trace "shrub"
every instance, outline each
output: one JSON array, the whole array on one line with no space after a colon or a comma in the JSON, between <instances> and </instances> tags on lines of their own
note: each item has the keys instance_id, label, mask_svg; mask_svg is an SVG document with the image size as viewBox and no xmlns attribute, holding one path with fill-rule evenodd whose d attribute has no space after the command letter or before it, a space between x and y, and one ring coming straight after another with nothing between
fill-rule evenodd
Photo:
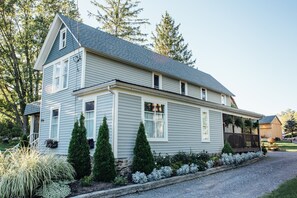
<instances>
[{"instance_id":1,"label":"shrub","mask_svg":"<svg viewBox=\"0 0 297 198\"><path fill-rule=\"evenodd\" d=\"M103 122L101 125L99 129L99 133L97 141L96 148L94 156L94 165L93 172L94 180L97 181L101 181L108 182L113 181L116 176L115 166L115 162L114 157L111 146L109 142L109 131L106 117L103 118Z\"/></svg>"},{"instance_id":2,"label":"shrub","mask_svg":"<svg viewBox=\"0 0 297 198\"><path fill-rule=\"evenodd\" d=\"M133 175L132 173L132 181L137 184L142 184L148 182L148 180L146 174L142 172L137 171L137 173L136 171Z\"/></svg>"},{"instance_id":3,"label":"shrub","mask_svg":"<svg viewBox=\"0 0 297 198\"><path fill-rule=\"evenodd\" d=\"M88 144L87 139L87 134L84 121L84 117L83 114L81 114L79 122L77 121L75 122L74 127L72 132L72 136L70 142L68 152L68 162L73 166L75 171L76 171L76 179L80 179L91 174L91 164L90 153Z\"/></svg>"},{"instance_id":4,"label":"shrub","mask_svg":"<svg viewBox=\"0 0 297 198\"><path fill-rule=\"evenodd\" d=\"M80 181L80 185L84 187L92 186L93 179L91 175L89 176L84 176Z\"/></svg>"},{"instance_id":5,"label":"shrub","mask_svg":"<svg viewBox=\"0 0 297 198\"><path fill-rule=\"evenodd\" d=\"M138 171L143 172L147 174L151 173L154 168L154 160L149 143L147 140L143 123L141 122L139 127L137 136L134 149L134 155L133 159L132 168L133 172Z\"/></svg>"},{"instance_id":6,"label":"shrub","mask_svg":"<svg viewBox=\"0 0 297 198\"><path fill-rule=\"evenodd\" d=\"M170 156L167 154L164 156L161 155L161 153L158 154L158 156L154 150L153 154L156 167L159 168L165 166L170 166L171 162L171 156Z\"/></svg>"},{"instance_id":7,"label":"shrub","mask_svg":"<svg viewBox=\"0 0 297 198\"><path fill-rule=\"evenodd\" d=\"M276 137L274 138L276 142L280 141L282 140L278 137Z\"/></svg>"},{"instance_id":8,"label":"shrub","mask_svg":"<svg viewBox=\"0 0 297 198\"><path fill-rule=\"evenodd\" d=\"M169 166L165 166L160 168L161 174L163 178L167 178L171 176L173 172L172 168Z\"/></svg>"},{"instance_id":9,"label":"shrub","mask_svg":"<svg viewBox=\"0 0 297 198\"><path fill-rule=\"evenodd\" d=\"M196 163L197 167L198 165L198 170L201 171L205 171L207 168L207 166L206 162L202 161L203 160L198 160Z\"/></svg>"},{"instance_id":10,"label":"shrub","mask_svg":"<svg viewBox=\"0 0 297 198\"><path fill-rule=\"evenodd\" d=\"M222 155L224 153L229 154L233 154L234 152L231 146L227 141L224 145L223 149L222 150Z\"/></svg>"},{"instance_id":11,"label":"shrub","mask_svg":"<svg viewBox=\"0 0 297 198\"><path fill-rule=\"evenodd\" d=\"M198 166L196 164L192 163L190 166L190 173L195 173L199 171Z\"/></svg>"},{"instance_id":12,"label":"shrub","mask_svg":"<svg viewBox=\"0 0 297 198\"><path fill-rule=\"evenodd\" d=\"M161 180L163 178L162 175L162 171L155 169L148 175L147 174L147 178L150 183L150 181L154 181Z\"/></svg>"},{"instance_id":13,"label":"shrub","mask_svg":"<svg viewBox=\"0 0 297 198\"><path fill-rule=\"evenodd\" d=\"M39 187L45 184L49 184L55 181L73 180L73 177L75 173L73 167L67 162L63 159L57 157L53 155L40 155L37 151L26 148L22 148L13 152L0 155L0 173L1 177L0 184L0 191L1 197L32 197L37 189Z\"/></svg>"},{"instance_id":14,"label":"shrub","mask_svg":"<svg viewBox=\"0 0 297 198\"><path fill-rule=\"evenodd\" d=\"M20 142L20 147L29 147L29 143L28 136L25 134L24 133L21 137Z\"/></svg>"},{"instance_id":15,"label":"shrub","mask_svg":"<svg viewBox=\"0 0 297 198\"><path fill-rule=\"evenodd\" d=\"M190 171L190 166L187 164L185 164L181 166L176 172L177 175L184 175L189 173Z\"/></svg>"},{"instance_id":16,"label":"shrub","mask_svg":"<svg viewBox=\"0 0 297 198\"><path fill-rule=\"evenodd\" d=\"M183 164L189 164L191 160L190 159L189 155L187 155L187 153L181 151L180 150L177 154L173 155L171 160L173 164L174 163L181 162Z\"/></svg>"},{"instance_id":17,"label":"shrub","mask_svg":"<svg viewBox=\"0 0 297 198\"><path fill-rule=\"evenodd\" d=\"M119 176L115 177L115 178L113 182L115 185L119 186L123 186L128 184L128 180L127 177Z\"/></svg>"},{"instance_id":18,"label":"shrub","mask_svg":"<svg viewBox=\"0 0 297 198\"><path fill-rule=\"evenodd\" d=\"M208 170L209 169L214 167L214 161L212 160L210 160L206 162Z\"/></svg>"},{"instance_id":19,"label":"shrub","mask_svg":"<svg viewBox=\"0 0 297 198\"><path fill-rule=\"evenodd\" d=\"M49 184L43 186L37 190L36 195L45 198L63 198L68 196L71 192L70 187L66 184L63 182L53 182Z\"/></svg>"}]
</instances>

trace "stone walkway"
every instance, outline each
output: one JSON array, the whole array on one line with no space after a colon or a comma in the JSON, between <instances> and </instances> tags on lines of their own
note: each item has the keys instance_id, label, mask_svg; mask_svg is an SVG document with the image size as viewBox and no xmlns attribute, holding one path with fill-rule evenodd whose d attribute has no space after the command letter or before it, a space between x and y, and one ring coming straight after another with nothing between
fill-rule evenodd
<instances>
[{"instance_id":1,"label":"stone walkway","mask_svg":"<svg viewBox=\"0 0 297 198\"><path fill-rule=\"evenodd\" d=\"M202 197L221 198L246 198L258 197L277 188L283 182L297 176L297 152L269 152L266 158L254 164L224 172L219 173L205 177L161 188L135 194L124 196L124 198L152 198L150 197L159 198L179 197L190 198Z\"/></svg>"}]
</instances>

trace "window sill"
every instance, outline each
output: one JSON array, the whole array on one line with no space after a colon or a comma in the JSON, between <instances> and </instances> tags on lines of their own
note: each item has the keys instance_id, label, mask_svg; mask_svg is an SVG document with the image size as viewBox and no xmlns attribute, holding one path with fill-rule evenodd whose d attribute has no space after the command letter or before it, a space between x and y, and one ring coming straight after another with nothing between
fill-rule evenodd
<instances>
[{"instance_id":1,"label":"window sill","mask_svg":"<svg viewBox=\"0 0 297 198\"><path fill-rule=\"evenodd\" d=\"M166 138L148 138L146 139L150 142L168 142L168 139Z\"/></svg>"},{"instance_id":2,"label":"window sill","mask_svg":"<svg viewBox=\"0 0 297 198\"><path fill-rule=\"evenodd\" d=\"M210 143L212 141L200 141L203 143Z\"/></svg>"}]
</instances>

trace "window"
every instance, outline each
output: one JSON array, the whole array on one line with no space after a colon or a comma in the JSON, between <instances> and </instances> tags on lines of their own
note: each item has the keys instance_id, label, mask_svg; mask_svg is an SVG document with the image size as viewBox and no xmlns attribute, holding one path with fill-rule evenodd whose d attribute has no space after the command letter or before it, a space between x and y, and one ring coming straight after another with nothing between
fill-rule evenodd
<instances>
[{"instance_id":1,"label":"window","mask_svg":"<svg viewBox=\"0 0 297 198\"><path fill-rule=\"evenodd\" d=\"M52 109L51 110L51 116L50 133L49 138L51 139L58 140L59 123L59 115L60 113L59 108L54 108Z\"/></svg>"},{"instance_id":2,"label":"window","mask_svg":"<svg viewBox=\"0 0 297 198\"><path fill-rule=\"evenodd\" d=\"M201 99L207 101L207 90L205 88L201 88Z\"/></svg>"},{"instance_id":3,"label":"window","mask_svg":"<svg viewBox=\"0 0 297 198\"><path fill-rule=\"evenodd\" d=\"M62 28L64 29L60 30L60 37L59 50L60 50L66 47L66 35L67 33L66 28Z\"/></svg>"},{"instance_id":4,"label":"window","mask_svg":"<svg viewBox=\"0 0 297 198\"><path fill-rule=\"evenodd\" d=\"M223 94L221 94L221 104L226 105L226 96Z\"/></svg>"},{"instance_id":5,"label":"window","mask_svg":"<svg viewBox=\"0 0 297 198\"><path fill-rule=\"evenodd\" d=\"M63 63L59 62L54 65L53 84L53 91L55 92L60 90L65 89L68 87L68 67L69 69L68 63L69 63L68 59L67 59L62 62Z\"/></svg>"},{"instance_id":6,"label":"window","mask_svg":"<svg viewBox=\"0 0 297 198\"><path fill-rule=\"evenodd\" d=\"M209 122L209 117L208 110L202 109L201 112L201 129L202 127L201 134L201 141L204 142L209 142L210 140Z\"/></svg>"},{"instance_id":7,"label":"window","mask_svg":"<svg viewBox=\"0 0 297 198\"><path fill-rule=\"evenodd\" d=\"M87 132L87 137L90 138L94 138L95 122L95 105L94 107L95 102L93 101L87 101L89 102L85 102L85 108L84 106L85 116L85 124Z\"/></svg>"},{"instance_id":8,"label":"window","mask_svg":"<svg viewBox=\"0 0 297 198\"><path fill-rule=\"evenodd\" d=\"M162 89L162 76L160 74L152 73L152 80L153 84L152 82L152 87L156 89Z\"/></svg>"},{"instance_id":9,"label":"window","mask_svg":"<svg viewBox=\"0 0 297 198\"><path fill-rule=\"evenodd\" d=\"M185 95L187 95L187 83L185 82L180 81L180 94Z\"/></svg>"},{"instance_id":10,"label":"window","mask_svg":"<svg viewBox=\"0 0 297 198\"><path fill-rule=\"evenodd\" d=\"M167 136L165 130L165 106L164 104L160 104L149 102L144 102L144 122L146 134L149 140L166 140Z\"/></svg>"}]
</instances>

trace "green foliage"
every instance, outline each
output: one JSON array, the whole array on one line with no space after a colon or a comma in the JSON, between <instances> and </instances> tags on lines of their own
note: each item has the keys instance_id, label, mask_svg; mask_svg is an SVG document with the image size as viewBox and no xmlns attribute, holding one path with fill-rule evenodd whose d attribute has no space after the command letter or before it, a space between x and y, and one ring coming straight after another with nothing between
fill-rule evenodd
<instances>
[{"instance_id":1,"label":"green foliage","mask_svg":"<svg viewBox=\"0 0 297 198\"><path fill-rule=\"evenodd\" d=\"M148 141L146 136L144 124L141 122L139 127L135 144L134 150L134 154L132 166L132 170L133 172L140 171L138 172L143 172L146 174L150 174L154 168L155 167L153 155Z\"/></svg>"},{"instance_id":2,"label":"green foliage","mask_svg":"<svg viewBox=\"0 0 297 198\"><path fill-rule=\"evenodd\" d=\"M24 133L21 137L20 142L20 147L29 147L29 143L28 136L25 134Z\"/></svg>"},{"instance_id":3,"label":"green foliage","mask_svg":"<svg viewBox=\"0 0 297 198\"><path fill-rule=\"evenodd\" d=\"M106 117L103 118L103 122L101 125L99 129L99 134L97 139L96 148L94 156L94 165L93 172L94 180L97 181L101 181L108 182L113 181L116 176L115 166L115 162L114 157L111 146L109 142L109 131Z\"/></svg>"},{"instance_id":4,"label":"green foliage","mask_svg":"<svg viewBox=\"0 0 297 198\"><path fill-rule=\"evenodd\" d=\"M69 146L68 153L68 161L74 168L76 172L76 179L79 179L85 176L87 176L91 174L91 161L89 147L87 139L87 134L84 121L85 118L84 118L83 114L81 114L79 122L77 121L75 122L73 132L72 130L72 135Z\"/></svg>"},{"instance_id":5,"label":"green foliage","mask_svg":"<svg viewBox=\"0 0 297 198\"><path fill-rule=\"evenodd\" d=\"M92 186L93 178L91 175L89 176L84 176L80 181L80 185L84 187Z\"/></svg>"},{"instance_id":6,"label":"green foliage","mask_svg":"<svg viewBox=\"0 0 297 198\"><path fill-rule=\"evenodd\" d=\"M128 184L128 180L127 177L119 176L115 177L115 178L113 182L115 185L119 186L123 186Z\"/></svg>"},{"instance_id":7,"label":"green foliage","mask_svg":"<svg viewBox=\"0 0 297 198\"><path fill-rule=\"evenodd\" d=\"M9 120L10 119L5 119L0 121L0 136L3 137L7 137L11 139L11 138L16 137L20 137L22 133L21 133L22 131L21 127L15 123Z\"/></svg>"},{"instance_id":8,"label":"green foliage","mask_svg":"<svg viewBox=\"0 0 297 198\"><path fill-rule=\"evenodd\" d=\"M148 19L143 19L138 16L143 10L143 8L137 8L140 1L126 0L105 0L105 4L100 3L95 0L92 0L91 3L98 9L96 14L89 12L89 16L94 16L101 26L100 29L101 29L117 37L139 44L143 43L147 41L146 36L148 35L141 32L141 26L144 25L149 24Z\"/></svg>"},{"instance_id":9,"label":"green foliage","mask_svg":"<svg viewBox=\"0 0 297 198\"><path fill-rule=\"evenodd\" d=\"M154 150L153 152L153 155L155 164L157 168L160 168L164 166L170 166L171 164L171 156L167 154L163 156L163 154L162 156L160 152L157 156L157 154Z\"/></svg>"},{"instance_id":10,"label":"green foliage","mask_svg":"<svg viewBox=\"0 0 297 198\"><path fill-rule=\"evenodd\" d=\"M17 125L21 127L25 133L27 129L28 121L27 116L23 116L26 105L27 104L40 99L41 82L42 74L38 71L34 71L33 67L42 45L45 40L47 33L56 13L59 12L72 18L78 18L79 15L74 0L41 0L37 1L31 0L1 0L0 7L1 16L0 21L0 78L0 115L17 122Z\"/></svg>"},{"instance_id":11,"label":"green foliage","mask_svg":"<svg viewBox=\"0 0 297 198\"><path fill-rule=\"evenodd\" d=\"M45 198L64 198L71 194L71 190L69 186L63 182L53 182L49 184L47 184L38 189L35 195Z\"/></svg>"},{"instance_id":12,"label":"green foliage","mask_svg":"<svg viewBox=\"0 0 297 198\"><path fill-rule=\"evenodd\" d=\"M242 118L240 117L236 117L235 122L234 121L235 126L242 128L243 128L244 124Z\"/></svg>"},{"instance_id":13,"label":"green foliage","mask_svg":"<svg viewBox=\"0 0 297 198\"><path fill-rule=\"evenodd\" d=\"M292 114L291 117L289 120L287 120L284 126L285 132L287 133L291 133L292 138L293 136L293 132L297 130L297 123L294 116Z\"/></svg>"},{"instance_id":14,"label":"green foliage","mask_svg":"<svg viewBox=\"0 0 297 198\"><path fill-rule=\"evenodd\" d=\"M287 181L282 184L276 189L274 190L270 193L263 196L262 198L296 198L297 196L297 187L296 189L297 183L297 177L296 177L292 179Z\"/></svg>"},{"instance_id":15,"label":"green foliage","mask_svg":"<svg viewBox=\"0 0 297 198\"><path fill-rule=\"evenodd\" d=\"M222 150L222 155L223 153L230 154L228 153L234 154L234 152L231 146L228 142L225 142L224 146Z\"/></svg>"},{"instance_id":16,"label":"green foliage","mask_svg":"<svg viewBox=\"0 0 297 198\"><path fill-rule=\"evenodd\" d=\"M188 49L188 44L185 44L184 39L182 35L179 31L180 24L176 26L175 27L175 22L171 16L166 11L165 15L162 15L162 18L160 23L156 25L156 36L154 33L152 38L153 40L153 44L154 51L165 56L167 56L182 63L186 64L192 67L193 67L196 61L197 60L192 60L192 51Z\"/></svg>"},{"instance_id":17,"label":"green foliage","mask_svg":"<svg viewBox=\"0 0 297 198\"><path fill-rule=\"evenodd\" d=\"M37 189L42 185L49 184L54 181L59 181L72 180L75 173L73 167L67 162L63 159L57 157L53 155L40 155L37 151L27 148L22 148L13 152L5 153L0 153L0 191L1 197L5 198L12 197L32 197Z\"/></svg>"}]
</instances>

